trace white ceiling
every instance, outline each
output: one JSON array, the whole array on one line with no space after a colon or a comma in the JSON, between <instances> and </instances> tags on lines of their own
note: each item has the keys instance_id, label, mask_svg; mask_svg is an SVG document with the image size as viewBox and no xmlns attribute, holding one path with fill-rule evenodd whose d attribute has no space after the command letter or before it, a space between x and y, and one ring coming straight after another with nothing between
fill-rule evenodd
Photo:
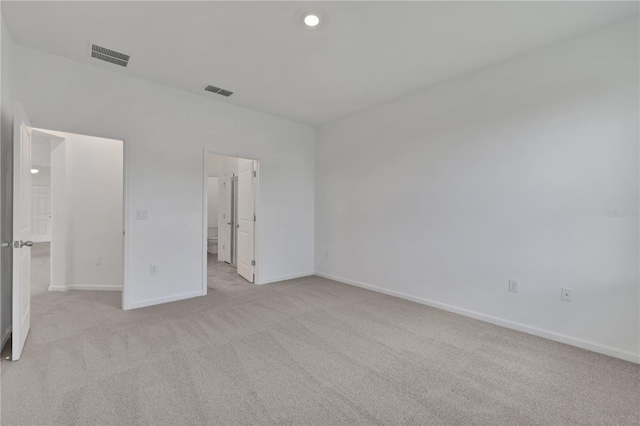
<instances>
[{"instance_id":1,"label":"white ceiling","mask_svg":"<svg viewBox=\"0 0 640 426\"><path fill-rule=\"evenodd\" d=\"M20 2L2 1L2 13L16 43L153 81L215 99L313 125L327 122L553 42L620 20L638 16L638 2L391 2L91 2ZM90 58L87 53L89 41L131 55L131 62L126 69ZM316 11L321 17L320 27L313 29L304 28L302 18L309 11ZM230 99L203 91L207 83L236 92Z\"/></svg>"}]
</instances>

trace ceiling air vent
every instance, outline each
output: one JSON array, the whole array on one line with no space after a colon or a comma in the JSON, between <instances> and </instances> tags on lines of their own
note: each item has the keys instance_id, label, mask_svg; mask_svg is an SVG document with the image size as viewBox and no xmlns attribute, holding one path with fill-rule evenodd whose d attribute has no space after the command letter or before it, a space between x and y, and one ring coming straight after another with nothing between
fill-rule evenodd
<instances>
[{"instance_id":1,"label":"ceiling air vent","mask_svg":"<svg viewBox=\"0 0 640 426\"><path fill-rule=\"evenodd\" d=\"M224 89L223 89L210 85L209 85L204 89L207 91L221 95L227 97L231 96L234 93L228 90Z\"/></svg>"},{"instance_id":2,"label":"ceiling air vent","mask_svg":"<svg viewBox=\"0 0 640 426\"><path fill-rule=\"evenodd\" d=\"M114 64L125 67L127 67L130 57L130 56L125 54L108 49L94 44L92 44L90 53L91 57Z\"/></svg>"}]
</instances>

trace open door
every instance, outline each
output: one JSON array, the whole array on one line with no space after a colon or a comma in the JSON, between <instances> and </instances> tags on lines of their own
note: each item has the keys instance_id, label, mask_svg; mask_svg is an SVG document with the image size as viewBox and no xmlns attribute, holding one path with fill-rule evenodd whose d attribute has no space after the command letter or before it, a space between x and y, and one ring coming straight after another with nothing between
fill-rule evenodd
<instances>
[{"instance_id":1,"label":"open door","mask_svg":"<svg viewBox=\"0 0 640 426\"><path fill-rule=\"evenodd\" d=\"M22 352L30 326L30 281L31 259L31 210L31 131L30 124L24 110L20 104L16 104L14 111L14 157L13 180L13 233L14 237L13 248L12 340L12 360L18 360Z\"/></svg>"},{"instance_id":2,"label":"open door","mask_svg":"<svg viewBox=\"0 0 640 426\"><path fill-rule=\"evenodd\" d=\"M238 186L238 207L237 266L237 273L250 282L254 282L254 264L255 266L254 253L255 211L254 204L254 160L239 159Z\"/></svg>"}]
</instances>

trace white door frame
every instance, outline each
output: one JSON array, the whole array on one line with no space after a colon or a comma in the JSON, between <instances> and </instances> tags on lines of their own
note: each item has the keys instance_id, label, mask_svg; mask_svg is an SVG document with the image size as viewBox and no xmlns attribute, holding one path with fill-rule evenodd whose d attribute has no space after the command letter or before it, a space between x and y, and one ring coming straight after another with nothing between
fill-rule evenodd
<instances>
[{"instance_id":1,"label":"white door frame","mask_svg":"<svg viewBox=\"0 0 640 426\"><path fill-rule=\"evenodd\" d=\"M208 222L208 155L211 154L228 157L237 158L242 158L254 161L254 165L256 173L256 177L254 181L254 207L256 218L254 232L254 255L255 259L254 274L254 280L253 284L260 284L259 277L260 262L259 243L260 227L261 219L259 197L260 165L260 160L253 158L221 153L210 151L204 145L203 151L202 195L203 197L202 223L202 296L207 295L207 244ZM220 229L217 234L220 235Z\"/></svg>"},{"instance_id":2,"label":"white door frame","mask_svg":"<svg viewBox=\"0 0 640 426\"><path fill-rule=\"evenodd\" d=\"M129 157L129 144L126 138L122 138L123 146L123 271L122 304L122 310L128 310L132 309L130 305L129 288L129 264L130 232L130 217L129 213L130 209L130 189L129 185L130 173L129 169L130 167L128 159Z\"/></svg>"}]
</instances>

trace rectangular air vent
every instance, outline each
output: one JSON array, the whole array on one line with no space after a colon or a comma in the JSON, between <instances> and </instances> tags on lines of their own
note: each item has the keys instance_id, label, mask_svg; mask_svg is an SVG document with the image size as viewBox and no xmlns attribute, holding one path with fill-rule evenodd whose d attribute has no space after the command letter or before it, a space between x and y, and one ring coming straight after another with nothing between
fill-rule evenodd
<instances>
[{"instance_id":1,"label":"rectangular air vent","mask_svg":"<svg viewBox=\"0 0 640 426\"><path fill-rule=\"evenodd\" d=\"M125 54L108 49L94 44L92 44L90 53L91 57L114 64L125 67L127 67L130 57L130 56Z\"/></svg>"},{"instance_id":2,"label":"rectangular air vent","mask_svg":"<svg viewBox=\"0 0 640 426\"><path fill-rule=\"evenodd\" d=\"M210 85L209 85L204 89L207 91L221 95L227 97L231 96L234 93L228 90L224 89L223 89Z\"/></svg>"}]
</instances>

